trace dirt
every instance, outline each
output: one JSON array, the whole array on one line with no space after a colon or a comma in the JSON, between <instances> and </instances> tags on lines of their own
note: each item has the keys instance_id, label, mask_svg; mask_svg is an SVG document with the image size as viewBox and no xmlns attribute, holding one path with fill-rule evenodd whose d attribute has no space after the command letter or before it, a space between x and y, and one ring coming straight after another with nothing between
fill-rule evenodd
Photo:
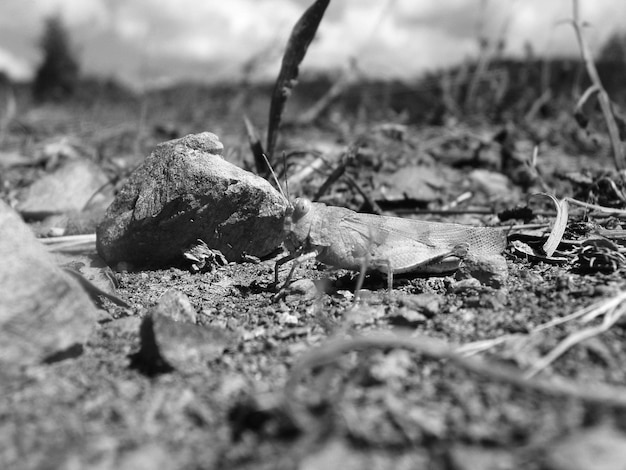
<instances>
[{"instance_id":1,"label":"dirt","mask_svg":"<svg viewBox=\"0 0 626 470\"><path fill-rule=\"evenodd\" d=\"M624 323L617 323L573 346L527 382L548 384L543 390L496 374L500 368L519 378L566 337L591 325L572 320L537 332L539 326L597 302L615 297L624 287L624 269L614 252L616 270L603 272L581 269L575 245L558 264L540 253L528 259L513 249L513 233L530 242L535 233L522 228L512 232L505 256L509 275L502 286L492 287L455 276L397 276L392 293L388 293L384 276L367 275L359 304L353 304L357 273L333 270L311 261L295 271L295 283L277 299L273 283L275 258L216 266L209 272L192 273L185 265L159 271L116 271L117 295L133 306L129 310L104 299L98 327L78 357L27 367L0 369L0 460L5 468L35 469L118 468L251 468L429 468L433 469L508 468L565 468L555 456L569 437L607 427L617 433L616 443L626 431L626 405L604 400L604 390L622 391L626 380ZM468 205L461 203L456 221L494 223L496 211L526 204L526 195L542 189L537 175L523 179L524 162L506 168L499 164L506 147L491 140L504 126L485 120L450 127L408 126L403 139L374 132L374 122L356 123L350 129L286 128L278 145L288 149L335 148L359 139L365 151L345 169L367 193L377 186L377 174L388 174L422 157L433 168L454 169L458 185L439 187L435 201L401 203L406 211L437 208L469 189L475 196ZM149 369L137 363L142 320L165 292L172 289L185 293L198 315L198 328L215 327L230 335L223 352L192 371ZM559 116L535 123L535 133L515 125L508 145L532 149L533 138L542 135L541 179L558 195L582 197L600 203L611 195L598 186L580 184L562 176L568 172L618 182L604 140L592 161L570 131L576 128ZM235 111L229 117L213 116L209 121L180 124L187 132L209 130L221 135L227 159L241 165L251 157ZM327 361L315 362L330 340L350 344L351 338L383 333L412 334L416 346L346 348ZM509 338L469 358L485 366L477 372L455 360L427 353L427 339L437 339L447 348L505 336ZM16 190L46 173L46 167L12 167L3 174L3 198L10 201ZM494 195L468 182L471 169L485 168L508 177L509 195ZM363 197L348 184L340 182L323 199L327 202L363 209ZM600 223L614 231L620 220L573 208L566 237L571 238L576 222ZM115 154L129 161L139 159L129 143L109 138L99 164L104 166ZM529 222L549 225L556 214L549 202L533 204L537 214ZM3 146L26 151L23 127L13 127ZM310 196L324 181L328 172L311 178L292 190ZM60 125L51 135L79 134L87 146L95 144L94 135ZM160 137L148 132L142 142L144 157ZM151 126L171 109L154 104ZM557 387L563 383L573 384L574 393ZM468 210L476 207L487 209L487 215ZM448 216L419 215L448 221ZM302 380L289 382L296 372Z\"/></svg>"}]
</instances>

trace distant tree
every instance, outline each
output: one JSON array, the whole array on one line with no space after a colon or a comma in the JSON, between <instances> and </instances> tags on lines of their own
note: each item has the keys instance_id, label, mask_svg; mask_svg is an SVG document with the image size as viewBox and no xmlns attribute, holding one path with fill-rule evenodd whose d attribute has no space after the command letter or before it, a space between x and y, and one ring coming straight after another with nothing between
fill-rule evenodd
<instances>
[{"instance_id":1,"label":"distant tree","mask_svg":"<svg viewBox=\"0 0 626 470\"><path fill-rule=\"evenodd\" d=\"M45 19L44 30L39 44L42 51L43 59L37 70L33 86L33 92L35 99L41 101L62 99L72 95L75 91L79 80L79 64L70 41L69 35L60 17L54 16Z\"/></svg>"},{"instance_id":2,"label":"distant tree","mask_svg":"<svg viewBox=\"0 0 626 470\"><path fill-rule=\"evenodd\" d=\"M626 61L626 34L622 33L614 32L604 44L600 50L598 57L598 61L617 62L622 62Z\"/></svg>"}]
</instances>

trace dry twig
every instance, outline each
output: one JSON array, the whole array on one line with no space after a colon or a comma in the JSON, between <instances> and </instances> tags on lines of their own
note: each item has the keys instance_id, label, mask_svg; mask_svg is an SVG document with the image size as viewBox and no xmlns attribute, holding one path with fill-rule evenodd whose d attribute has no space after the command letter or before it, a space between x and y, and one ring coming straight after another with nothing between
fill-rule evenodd
<instances>
[{"instance_id":1,"label":"dry twig","mask_svg":"<svg viewBox=\"0 0 626 470\"><path fill-rule=\"evenodd\" d=\"M527 378L531 378L551 364L568 350L577 344L607 331L626 313L626 292L622 292L615 296L592 304L563 317L554 319L531 330L529 336L535 335L540 332L558 325L580 318L582 323L586 323L598 317L603 315L604 319L601 324L581 330L571 334L558 345L549 353L538 361L523 375ZM477 341L465 344L455 349L455 352L465 356L469 356L486 351L519 336L520 335L504 335L497 338Z\"/></svg>"},{"instance_id":2,"label":"dry twig","mask_svg":"<svg viewBox=\"0 0 626 470\"><path fill-rule=\"evenodd\" d=\"M273 90L270 106L266 149L271 162L277 138L277 134L285 104L291 92L296 83L299 72L299 67L316 32L330 0L316 0L304 13L292 30L283 58L280 71Z\"/></svg>"},{"instance_id":3,"label":"dry twig","mask_svg":"<svg viewBox=\"0 0 626 470\"><path fill-rule=\"evenodd\" d=\"M574 28L581 52L582 57L592 84L591 89L594 93L585 93L589 95L596 95L599 103L607 126L612 147L614 160L617 170L621 172L623 178L626 170L626 162L617 124L613 112L609 96L604 88L594 63L592 55L587 43L581 31L585 25L580 19L579 10L579 4L578 0L573 0L573 17L570 22Z\"/></svg>"},{"instance_id":4,"label":"dry twig","mask_svg":"<svg viewBox=\"0 0 626 470\"><path fill-rule=\"evenodd\" d=\"M567 351L576 345L584 341L607 331L626 313L626 307L623 303L626 298L626 294L624 292L613 298L595 305L592 309L583 309L583 312L576 315L584 317L583 322L589 321L603 314L604 318L601 324L578 331L570 335L562 341L549 353L534 364L532 368L525 373L525 377L530 378L546 368Z\"/></svg>"},{"instance_id":5,"label":"dry twig","mask_svg":"<svg viewBox=\"0 0 626 470\"><path fill-rule=\"evenodd\" d=\"M48 247L48 251L90 251L95 250L96 234L92 234L75 235L45 238L38 238L40 242Z\"/></svg>"}]
</instances>

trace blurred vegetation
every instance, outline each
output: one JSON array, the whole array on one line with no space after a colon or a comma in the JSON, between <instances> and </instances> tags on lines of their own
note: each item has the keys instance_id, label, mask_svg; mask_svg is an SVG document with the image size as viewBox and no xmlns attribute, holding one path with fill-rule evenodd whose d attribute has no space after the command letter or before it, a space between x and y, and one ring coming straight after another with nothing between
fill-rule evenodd
<instances>
[{"instance_id":1,"label":"blurred vegetation","mask_svg":"<svg viewBox=\"0 0 626 470\"><path fill-rule=\"evenodd\" d=\"M60 100L73 95L77 87L80 77L79 64L76 52L73 50L68 32L60 17L52 16L45 20L44 30L39 42L43 58L37 70L33 84L33 96L38 101Z\"/></svg>"},{"instance_id":2,"label":"blurred vegetation","mask_svg":"<svg viewBox=\"0 0 626 470\"><path fill-rule=\"evenodd\" d=\"M17 115L6 125L15 146L64 132L95 142L100 158L127 153L145 156L157 142L191 133L211 130L224 138L226 145L239 143L244 136L243 115L247 115L262 134L266 132L273 81L259 82L247 76L245 80L210 84L190 82L136 92L112 78L81 76L75 53L65 27L58 18L47 18L41 41L43 60L33 84L8 84L15 96ZM573 116L575 104L589 84L584 65L579 58L543 59L529 49L526 56L518 59L495 57L487 61L468 61L457 66L432 72L412 81L371 79L364 72L345 84L341 91L308 128L335 133L340 140L351 134L356 126L387 122L426 126L454 126L458 123L485 125L513 123L532 133L549 120L554 120L554 132L548 132L550 136L573 133L576 125ZM284 129L308 127L297 120L323 98L333 86L342 80L342 71L314 73L304 70L285 109ZM598 54L597 67L603 83L613 102L622 107L626 104L626 88L622 85L626 79L626 35L615 33Z\"/></svg>"},{"instance_id":3,"label":"blurred vegetation","mask_svg":"<svg viewBox=\"0 0 626 470\"><path fill-rule=\"evenodd\" d=\"M390 121L404 124L441 126L457 122L480 124L520 123L524 126L569 115L573 121L575 103L589 85L583 63L575 58L544 60L537 58L520 60L508 59L493 60L481 74L471 100L466 99L477 63L472 62L430 73L412 82L371 79L361 76L359 80L349 84L312 125L317 128L337 131L343 128L347 131L355 125ZM169 137L207 130L223 135L242 132L245 113L262 133L267 125L269 102L273 84L269 82L253 82L242 88L236 81L228 83L179 83L168 87L149 90L140 95L113 79L84 77L74 83L71 94L61 101L49 101L68 111L80 129L93 125L102 130L127 122L137 127L144 105L147 118L146 129L165 126L176 130L167 132ZM319 101L338 79L339 74L317 74L303 73L285 110L284 127L299 126L296 119ZM626 104L626 90L623 86L626 75L626 61L597 61L598 71L613 102L622 107ZM21 114L37 106L32 102L30 84L12 84ZM46 122L46 127L53 127L51 122ZM50 129L49 135L57 131Z\"/></svg>"}]
</instances>

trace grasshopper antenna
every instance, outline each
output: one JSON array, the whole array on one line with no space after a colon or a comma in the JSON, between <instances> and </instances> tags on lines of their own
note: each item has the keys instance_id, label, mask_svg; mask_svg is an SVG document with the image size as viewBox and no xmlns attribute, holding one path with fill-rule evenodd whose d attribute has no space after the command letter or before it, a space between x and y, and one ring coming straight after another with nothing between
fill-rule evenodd
<instances>
[{"instance_id":1,"label":"grasshopper antenna","mask_svg":"<svg viewBox=\"0 0 626 470\"><path fill-rule=\"evenodd\" d=\"M282 156L283 160L283 172L285 180L285 189L286 195L289 201L291 200L290 197L287 174L287 165L286 154L283 150Z\"/></svg>"},{"instance_id":2,"label":"grasshopper antenna","mask_svg":"<svg viewBox=\"0 0 626 470\"><path fill-rule=\"evenodd\" d=\"M262 154L262 155L268 168L269 168L271 174L274 180L281 195L288 205L290 205L290 202L282 188L276 175L265 153Z\"/></svg>"}]
</instances>

